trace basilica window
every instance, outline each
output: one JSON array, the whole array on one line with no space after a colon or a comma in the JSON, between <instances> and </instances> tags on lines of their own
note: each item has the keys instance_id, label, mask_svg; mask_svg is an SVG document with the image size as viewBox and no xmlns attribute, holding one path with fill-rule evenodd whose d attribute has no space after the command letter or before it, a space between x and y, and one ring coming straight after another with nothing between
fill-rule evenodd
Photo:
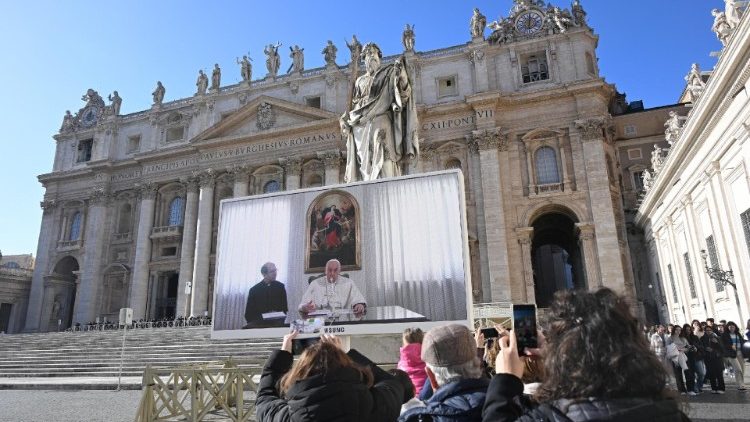
<instances>
[{"instance_id":1,"label":"basilica window","mask_svg":"<svg viewBox=\"0 0 750 422\"><path fill-rule=\"evenodd\" d=\"M542 185L560 183L560 179L557 162L557 156L555 150L550 147L540 147L535 154L535 159L537 180L537 184Z\"/></svg>"},{"instance_id":2,"label":"basilica window","mask_svg":"<svg viewBox=\"0 0 750 422\"><path fill-rule=\"evenodd\" d=\"M521 70L523 83L527 83L549 79L549 74L546 54L543 52L527 55L522 61Z\"/></svg>"},{"instance_id":3,"label":"basilica window","mask_svg":"<svg viewBox=\"0 0 750 422\"><path fill-rule=\"evenodd\" d=\"M279 182L275 180L271 180L264 185L263 189L263 193L271 193L280 191L280 186Z\"/></svg>"},{"instance_id":4,"label":"basilica window","mask_svg":"<svg viewBox=\"0 0 750 422\"><path fill-rule=\"evenodd\" d=\"M169 209L168 226L178 226L183 224L183 218L184 200L181 196L176 197L170 202Z\"/></svg>"},{"instance_id":5,"label":"basilica window","mask_svg":"<svg viewBox=\"0 0 750 422\"><path fill-rule=\"evenodd\" d=\"M321 97L319 96L315 96L311 97L306 97L305 100L307 106L315 108L321 108Z\"/></svg>"},{"instance_id":6,"label":"basilica window","mask_svg":"<svg viewBox=\"0 0 750 422\"><path fill-rule=\"evenodd\" d=\"M79 141L77 149L77 161L78 163L90 161L92 156L93 139L83 140Z\"/></svg>"},{"instance_id":7,"label":"basilica window","mask_svg":"<svg viewBox=\"0 0 750 422\"><path fill-rule=\"evenodd\" d=\"M139 151L140 147L141 136L139 135L134 135L136 136L132 136L128 137L128 140L126 153L131 154Z\"/></svg>"},{"instance_id":8,"label":"basilica window","mask_svg":"<svg viewBox=\"0 0 750 422\"><path fill-rule=\"evenodd\" d=\"M455 75L447 77L442 77L437 79L438 93L438 98L450 96L454 96L458 94L456 79Z\"/></svg>"},{"instance_id":9,"label":"basilica window","mask_svg":"<svg viewBox=\"0 0 750 422\"><path fill-rule=\"evenodd\" d=\"M676 286L674 277L671 264L668 264L667 268L672 292L673 300L674 303L679 303L679 301Z\"/></svg>"},{"instance_id":10,"label":"basilica window","mask_svg":"<svg viewBox=\"0 0 750 422\"><path fill-rule=\"evenodd\" d=\"M633 181L633 185L634 189L636 192L640 192L644 190L643 179L643 171L636 171L632 173Z\"/></svg>"},{"instance_id":11,"label":"basilica window","mask_svg":"<svg viewBox=\"0 0 750 422\"><path fill-rule=\"evenodd\" d=\"M69 233L68 240L71 241L79 240L80 236L82 220L82 216L81 212L76 212L71 219L71 223Z\"/></svg>"},{"instance_id":12,"label":"basilica window","mask_svg":"<svg viewBox=\"0 0 750 422\"><path fill-rule=\"evenodd\" d=\"M11 261L4 264L2 266L9 269L19 269L20 267L20 266L17 262L13 261Z\"/></svg>"},{"instance_id":13,"label":"basilica window","mask_svg":"<svg viewBox=\"0 0 750 422\"><path fill-rule=\"evenodd\" d=\"M748 253L750 253L750 209L746 209L743 213L740 214L741 222L745 238L747 249L748 247Z\"/></svg>"}]
</instances>

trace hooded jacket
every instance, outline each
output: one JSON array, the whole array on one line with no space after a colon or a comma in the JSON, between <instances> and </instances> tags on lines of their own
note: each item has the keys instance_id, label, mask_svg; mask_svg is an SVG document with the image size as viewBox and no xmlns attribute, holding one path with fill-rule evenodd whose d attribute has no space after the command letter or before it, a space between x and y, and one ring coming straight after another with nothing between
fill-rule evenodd
<instances>
[{"instance_id":1,"label":"hooded jacket","mask_svg":"<svg viewBox=\"0 0 750 422\"><path fill-rule=\"evenodd\" d=\"M479 378L475 379L463 379L446 384L437 389L430 399L425 402L425 406L417 407L408 410L399 417L399 422L460 422L481 421L482 411L489 382L488 378Z\"/></svg>"},{"instance_id":2,"label":"hooded jacket","mask_svg":"<svg viewBox=\"0 0 750 422\"><path fill-rule=\"evenodd\" d=\"M416 392L420 392L426 380L425 363L421 358L421 343L412 343L400 348L400 358L397 365L397 368L406 372L414 385Z\"/></svg>"},{"instance_id":3,"label":"hooded jacket","mask_svg":"<svg viewBox=\"0 0 750 422\"><path fill-rule=\"evenodd\" d=\"M258 422L278 422L327 421L336 422L365 421L394 421L398 416L404 395L402 385L389 374L370 363L375 380L373 387L368 387L361 378L361 374L353 368L341 368L323 375L317 375L297 381L287 392L285 397L281 397L277 385L283 375L290 370L293 362L292 354L282 350L276 350L271 355L265 365L261 377L256 404ZM353 350L348 353L357 362L362 362L365 357Z\"/></svg>"},{"instance_id":4,"label":"hooded jacket","mask_svg":"<svg viewBox=\"0 0 750 422\"><path fill-rule=\"evenodd\" d=\"M565 422L592 421L622 422L639 421L662 422L685 422L690 420L679 408L676 401L668 399L656 400L645 398L600 399L594 398L579 400L559 400L549 403L535 404L523 395L523 384L517 376L506 374L498 374L491 380L483 412L483 421Z\"/></svg>"}]
</instances>

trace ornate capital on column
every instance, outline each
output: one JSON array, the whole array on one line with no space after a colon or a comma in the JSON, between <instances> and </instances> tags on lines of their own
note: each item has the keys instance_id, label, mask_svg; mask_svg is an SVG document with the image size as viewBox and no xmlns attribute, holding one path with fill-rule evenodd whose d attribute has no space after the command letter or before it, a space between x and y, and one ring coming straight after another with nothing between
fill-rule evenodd
<instances>
[{"instance_id":1,"label":"ornate capital on column","mask_svg":"<svg viewBox=\"0 0 750 422\"><path fill-rule=\"evenodd\" d=\"M428 144L421 147L420 146L419 157L425 161L429 161L433 159L437 152L437 148L435 144Z\"/></svg>"},{"instance_id":2,"label":"ornate capital on column","mask_svg":"<svg viewBox=\"0 0 750 422\"><path fill-rule=\"evenodd\" d=\"M508 147L508 137L500 132L500 127L489 130L488 129L472 132L472 137L469 142L470 144L470 148L473 152L475 151L490 150L507 151Z\"/></svg>"},{"instance_id":3,"label":"ornate capital on column","mask_svg":"<svg viewBox=\"0 0 750 422\"><path fill-rule=\"evenodd\" d=\"M610 125L610 117L595 117L593 118L576 120L574 123L576 128L579 132L582 139L587 140L606 139L605 131Z\"/></svg>"},{"instance_id":4,"label":"ornate capital on column","mask_svg":"<svg viewBox=\"0 0 750 422\"><path fill-rule=\"evenodd\" d=\"M200 188L213 187L215 181L216 175L214 171L210 168L193 175L197 180L198 184Z\"/></svg>"},{"instance_id":5,"label":"ornate capital on column","mask_svg":"<svg viewBox=\"0 0 750 422\"><path fill-rule=\"evenodd\" d=\"M107 188L100 186L93 189L88 199L89 206L98 206L96 205L106 206L111 198L111 195Z\"/></svg>"},{"instance_id":6,"label":"ornate capital on column","mask_svg":"<svg viewBox=\"0 0 750 422\"><path fill-rule=\"evenodd\" d=\"M43 214L48 214L54 211L58 205L57 201L53 199L49 199L51 200L44 200L40 202L40 206L43 210Z\"/></svg>"},{"instance_id":7,"label":"ornate capital on column","mask_svg":"<svg viewBox=\"0 0 750 422\"><path fill-rule=\"evenodd\" d=\"M534 230L533 227L522 227L515 229L516 235L520 244L523 245L531 245Z\"/></svg>"},{"instance_id":8,"label":"ornate capital on column","mask_svg":"<svg viewBox=\"0 0 750 422\"><path fill-rule=\"evenodd\" d=\"M595 227L593 223L575 223L575 226L578 230L579 238L583 241L588 241L593 240L594 237Z\"/></svg>"},{"instance_id":9,"label":"ornate capital on column","mask_svg":"<svg viewBox=\"0 0 750 422\"><path fill-rule=\"evenodd\" d=\"M298 175L301 173L302 165L302 159L299 157L292 157L286 158L279 159L279 164L283 167L286 174L289 175Z\"/></svg>"},{"instance_id":10,"label":"ornate capital on column","mask_svg":"<svg viewBox=\"0 0 750 422\"><path fill-rule=\"evenodd\" d=\"M247 180L250 172L247 166L235 165L235 166L227 168L228 175L228 179L233 183L243 179Z\"/></svg>"},{"instance_id":11,"label":"ornate capital on column","mask_svg":"<svg viewBox=\"0 0 750 422\"><path fill-rule=\"evenodd\" d=\"M318 158L323 161L325 167L327 168L336 167L340 166L341 162L341 152L338 150L332 150L328 151L325 151L317 153Z\"/></svg>"},{"instance_id":12,"label":"ornate capital on column","mask_svg":"<svg viewBox=\"0 0 750 422\"><path fill-rule=\"evenodd\" d=\"M188 177L180 179L180 183L185 187L187 193L188 192L197 193L198 191L198 180L194 177Z\"/></svg>"},{"instance_id":13,"label":"ornate capital on column","mask_svg":"<svg viewBox=\"0 0 750 422\"><path fill-rule=\"evenodd\" d=\"M142 200L147 199L154 199L156 195L158 187L155 183L150 182L146 183L138 184L136 186L139 195Z\"/></svg>"}]
</instances>

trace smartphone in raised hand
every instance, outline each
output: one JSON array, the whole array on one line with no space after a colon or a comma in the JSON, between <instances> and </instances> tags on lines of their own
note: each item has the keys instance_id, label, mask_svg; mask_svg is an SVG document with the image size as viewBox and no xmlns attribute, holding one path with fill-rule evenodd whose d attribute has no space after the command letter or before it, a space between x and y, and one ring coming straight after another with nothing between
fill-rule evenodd
<instances>
[{"instance_id":1,"label":"smartphone in raised hand","mask_svg":"<svg viewBox=\"0 0 750 422\"><path fill-rule=\"evenodd\" d=\"M536 306L533 304L514 304L512 310L512 320L513 330L515 333L517 341L517 346L519 355L523 356L526 348L538 348L538 343Z\"/></svg>"}]
</instances>

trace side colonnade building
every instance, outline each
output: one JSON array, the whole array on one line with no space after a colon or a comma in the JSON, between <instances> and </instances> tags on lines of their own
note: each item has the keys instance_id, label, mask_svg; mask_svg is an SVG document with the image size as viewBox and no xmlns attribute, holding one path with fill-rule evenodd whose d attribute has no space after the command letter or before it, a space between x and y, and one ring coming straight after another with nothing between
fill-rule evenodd
<instances>
[{"instance_id":1,"label":"side colonnade building","mask_svg":"<svg viewBox=\"0 0 750 422\"><path fill-rule=\"evenodd\" d=\"M654 296L658 299L662 319L676 323L709 318L732 320L743 328L750 315L750 155L750 19L740 8L722 12L715 10L714 30L723 46L713 71L703 73L695 64L686 78L687 86L681 100L691 106L685 116L675 115L666 123L669 146L653 150L652 171L645 186L646 192L634 222L643 230Z\"/></svg>"},{"instance_id":2,"label":"side colonnade building","mask_svg":"<svg viewBox=\"0 0 750 422\"><path fill-rule=\"evenodd\" d=\"M341 183L344 170L339 117L346 109L354 55L346 54L347 65L336 64L336 47L329 43L325 51L325 67L306 70L298 55L289 74L279 75L278 46L266 46L268 74L253 81L248 61L242 64L242 83L222 87L213 74L211 89L199 82L196 96L164 102L166 84L158 83L152 109L120 116L121 97L115 91L108 106L95 90L89 90L78 114L67 113L60 133L55 135L56 153L52 172L38 176L46 191L42 205L44 211L26 321L26 331L44 331L90 321L100 318L115 319L120 307L133 307L135 319L211 314L218 208L221 199ZM489 24L477 9L471 17L470 42L429 52L415 52L413 28L404 31L404 58L414 89L421 126L421 154L409 164L408 174L460 167L465 179L474 302L534 302L547 307L555 290L607 286L636 298L626 231L615 126L617 91L599 75L596 54L598 37L586 22L584 9L577 1L567 10L538 1L516 0L508 18ZM280 270L281 278L298 276ZM397 59L396 55L383 58L384 63ZM349 47L357 52L355 37ZM263 221L247 221L249 227Z\"/></svg>"}]
</instances>

